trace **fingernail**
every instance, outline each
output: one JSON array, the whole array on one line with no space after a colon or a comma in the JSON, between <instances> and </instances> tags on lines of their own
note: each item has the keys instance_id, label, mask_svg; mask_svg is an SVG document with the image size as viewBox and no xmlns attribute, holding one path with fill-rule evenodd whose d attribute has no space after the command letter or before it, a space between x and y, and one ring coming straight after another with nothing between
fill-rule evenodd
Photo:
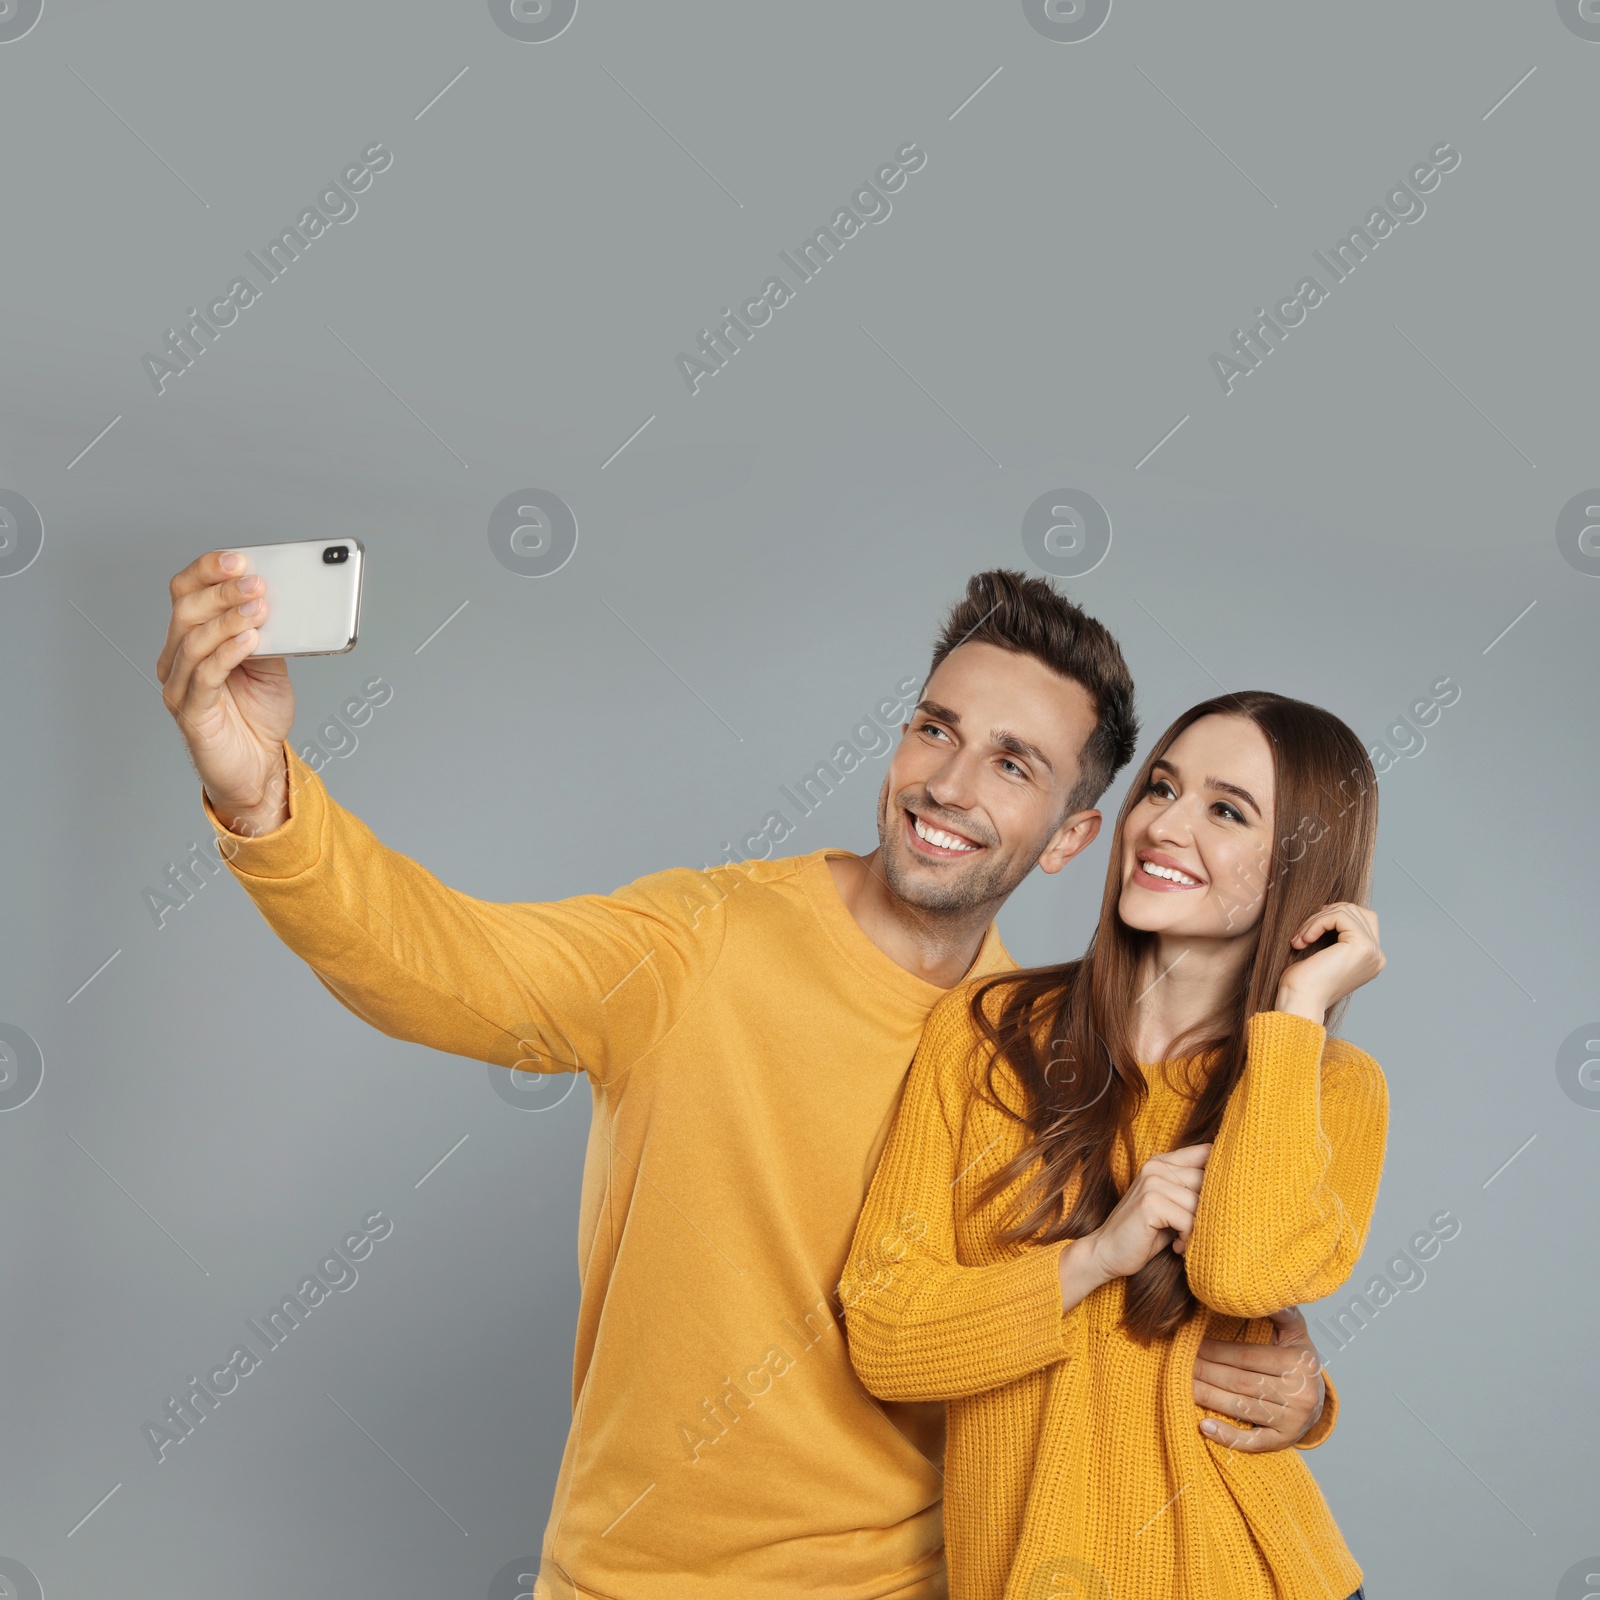
<instances>
[{"instance_id":1,"label":"fingernail","mask_svg":"<svg viewBox=\"0 0 1600 1600\"><path fill-rule=\"evenodd\" d=\"M1217 1431L1217 1427L1214 1421L1207 1419L1201 1423L1201 1431L1209 1435L1215 1435Z\"/></svg>"},{"instance_id":2,"label":"fingernail","mask_svg":"<svg viewBox=\"0 0 1600 1600\"><path fill-rule=\"evenodd\" d=\"M240 593L255 593L261 586L262 580L257 575L251 575L240 579L239 584Z\"/></svg>"},{"instance_id":3,"label":"fingernail","mask_svg":"<svg viewBox=\"0 0 1600 1600\"><path fill-rule=\"evenodd\" d=\"M231 572L241 570L245 564L244 557L235 551L222 555L221 564L224 569Z\"/></svg>"},{"instance_id":4,"label":"fingernail","mask_svg":"<svg viewBox=\"0 0 1600 1600\"><path fill-rule=\"evenodd\" d=\"M251 601L240 606L239 611L242 616L255 616L261 607L261 601Z\"/></svg>"}]
</instances>

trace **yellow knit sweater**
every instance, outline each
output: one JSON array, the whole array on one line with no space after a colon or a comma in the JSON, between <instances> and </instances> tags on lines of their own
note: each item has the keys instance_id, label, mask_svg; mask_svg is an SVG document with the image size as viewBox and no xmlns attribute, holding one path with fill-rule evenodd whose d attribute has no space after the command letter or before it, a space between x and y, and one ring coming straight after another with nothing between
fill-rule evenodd
<instances>
[{"instance_id":1,"label":"yellow knit sweater","mask_svg":"<svg viewBox=\"0 0 1600 1600\"><path fill-rule=\"evenodd\" d=\"M1121 1328L1126 1280L1113 1280L1063 1315L1057 1262L1067 1243L1001 1246L994 1237L1020 1182L980 1211L973 1208L984 1179L1023 1147L1024 1129L973 1093L985 1063L961 988L932 1013L840 1284L853 1360L866 1388L883 1399L947 1401L945 1532L952 1600L1345 1600L1363 1578L1300 1454L1232 1452L1200 1435L1191 1374L1201 1338L1271 1340L1270 1311L1331 1294L1351 1273L1366 1239L1379 1181L1387 1123L1387 1088L1375 1061L1314 1023L1282 1012L1259 1013L1248 1022L1248 1065L1227 1109L1205 1173L1186 1269L1202 1308L1172 1338L1141 1345ZM1169 1068L1145 1067L1150 1090L1113 1162L1120 1189L1149 1157L1175 1146L1188 1105ZM1021 1104L1016 1078L1000 1066L995 1081L1010 1104Z\"/></svg>"},{"instance_id":2,"label":"yellow knit sweater","mask_svg":"<svg viewBox=\"0 0 1600 1600\"><path fill-rule=\"evenodd\" d=\"M826 853L650 876L615 892L544 903L487 903L452 889L384 845L291 753L291 818L259 838L225 838L230 868L273 929L345 1007L390 1035L526 1072L586 1072L592 1107L578 1219L579 1298L572 1366L572 1421L558 1470L535 1594L553 1600L941 1600L942 1406L876 1404L855 1377L827 1289L837 1280L922 1027L945 992L902 969L861 930L835 888ZM992 926L974 960L974 976L1013 965ZM421 1067L396 1055L397 1083ZM539 1122L501 1108L506 1124ZM527 1125L497 1136L535 1138Z\"/></svg>"}]
</instances>

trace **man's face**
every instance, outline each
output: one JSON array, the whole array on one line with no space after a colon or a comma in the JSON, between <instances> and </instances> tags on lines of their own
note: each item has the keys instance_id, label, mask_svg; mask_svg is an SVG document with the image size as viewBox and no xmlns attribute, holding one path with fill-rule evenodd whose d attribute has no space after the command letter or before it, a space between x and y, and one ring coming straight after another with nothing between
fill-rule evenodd
<instances>
[{"instance_id":1,"label":"man's face","mask_svg":"<svg viewBox=\"0 0 1600 1600\"><path fill-rule=\"evenodd\" d=\"M1078 754L1095 727L1095 708L1089 692L1033 659L984 642L969 642L952 651L931 676L891 761L880 803L879 834L884 874L893 893L907 904L934 912L966 911L999 904L1036 864L1053 873L1090 842L1099 828L1100 812L1092 810L1066 815L1067 801L1079 778Z\"/></svg>"}]
</instances>

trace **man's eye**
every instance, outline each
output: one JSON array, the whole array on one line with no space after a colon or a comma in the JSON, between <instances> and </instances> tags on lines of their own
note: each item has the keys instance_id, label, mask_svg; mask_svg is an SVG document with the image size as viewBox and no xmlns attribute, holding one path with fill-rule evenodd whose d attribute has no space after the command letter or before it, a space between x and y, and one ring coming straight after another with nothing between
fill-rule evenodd
<instances>
[{"instance_id":1,"label":"man's eye","mask_svg":"<svg viewBox=\"0 0 1600 1600\"><path fill-rule=\"evenodd\" d=\"M1001 766L1017 776L1026 776L1025 771L1016 763L1009 759L1002 759Z\"/></svg>"}]
</instances>

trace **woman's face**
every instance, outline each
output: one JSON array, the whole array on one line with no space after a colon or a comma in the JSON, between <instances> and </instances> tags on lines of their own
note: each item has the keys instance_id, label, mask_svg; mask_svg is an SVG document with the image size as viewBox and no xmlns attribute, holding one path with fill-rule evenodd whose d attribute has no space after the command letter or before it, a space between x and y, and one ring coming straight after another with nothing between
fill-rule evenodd
<instances>
[{"instance_id":1,"label":"woman's face","mask_svg":"<svg viewBox=\"0 0 1600 1600\"><path fill-rule=\"evenodd\" d=\"M1213 714L1199 719L1179 736L1150 774L1148 788L1129 811L1122 837L1120 917L1131 928L1172 936L1225 939L1248 933L1259 921L1272 858L1275 767L1266 735L1246 717Z\"/></svg>"}]
</instances>

